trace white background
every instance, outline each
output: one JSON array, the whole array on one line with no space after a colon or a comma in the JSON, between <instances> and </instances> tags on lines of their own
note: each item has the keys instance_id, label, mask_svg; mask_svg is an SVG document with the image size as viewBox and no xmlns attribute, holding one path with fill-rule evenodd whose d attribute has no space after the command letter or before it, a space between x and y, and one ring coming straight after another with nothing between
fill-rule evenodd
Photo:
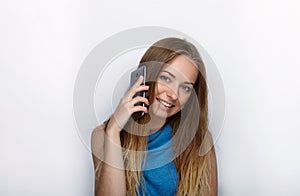
<instances>
[{"instance_id":1,"label":"white background","mask_svg":"<svg viewBox=\"0 0 300 196\"><path fill-rule=\"evenodd\" d=\"M219 196L250 195L300 195L300 167L299 144L300 130L300 85L299 74L300 16L298 1L261 0L245 1L246 0L208 1L151 0L105 1L15 1L1 0L0 5L0 171L0 195L47 195L78 196L93 195L93 169L90 151L83 145L77 132L73 116L72 102L73 90L77 74L84 59L95 46L111 35L130 28L149 25L159 26L172 28L187 34L199 42L207 51L216 63L224 82L226 97L226 117L222 132L216 146L218 155L219 177Z\"/></svg>"}]
</instances>

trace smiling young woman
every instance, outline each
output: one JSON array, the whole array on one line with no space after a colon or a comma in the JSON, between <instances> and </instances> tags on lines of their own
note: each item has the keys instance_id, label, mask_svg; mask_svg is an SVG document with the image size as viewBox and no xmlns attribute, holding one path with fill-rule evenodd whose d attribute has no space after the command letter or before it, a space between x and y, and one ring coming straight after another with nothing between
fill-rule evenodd
<instances>
[{"instance_id":1,"label":"smiling young woman","mask_svg":"<svg viewBox=\"0 0 300 196\"><path fill-rule=\"evenodd\" d=\"M195 46L187 41L176 38L165 38L153 44L145 53L140 61L140 65L145 65L147 70L146 85L141 85L141 78L125 93L115 111L107 123L96 128L92 135L92 148L95 171L95 195L217 195L217 173L216 158L212 139L208 130L208 114L207 87L205 69L203 62ZM142 111L147 114L135 122L130 116L136 111ZM147 97L133 97L135 93L141 91L147 91ZM136 102L144 102L148 107L135 106ZM208 153L202 154L203 149Z\"/></svg>"}]
</instances>

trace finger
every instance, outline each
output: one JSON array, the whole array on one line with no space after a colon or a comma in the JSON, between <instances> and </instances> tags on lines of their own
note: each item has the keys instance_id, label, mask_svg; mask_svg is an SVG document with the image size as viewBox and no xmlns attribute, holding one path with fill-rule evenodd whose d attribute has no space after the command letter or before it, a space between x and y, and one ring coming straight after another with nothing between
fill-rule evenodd
<instances>
[{"instance_id":1,"label":"finger","mask_svg":"<svg viewBox=\"0 0 300 196\"><path fill-rule=\"evenodd\" d=\"M143 76L140 76L136 82L130 87L129 88L125 94L124 97L125 97L127 96L130 100L137 91L133 91L138 87L141 86L145 86L141 84L144 82L142 82L143 80Z\"/></svg>"},{"instance_id":2,"label":"finger","mask_svg":"<svg viewBox=\"0 0 300 196\"><path fill-rule=\"evenodd\" d=\"M133 114L135 112L143 112L148 113L148 109L146 107L140 106L134 106L132 109Z\"/></svg>"},{"instance_id":3,"label":"finger","mask_svg":"<svg viewBox=\"0 0 300 196\"><path fill-rule=\"evenodd\" d=\"M143 78L145 77L141 76L140 76L136 82L135 81L134 85L132 85L131 89L134 89L139 86L143 83Z\"/></svg>"},{"instance_id":4,"label":"finger","mask_svg":"<svg viewBox=\"0 0 300 196\"><path fill-rule=\"evenodd\" d=\"M139 102L142 102L146 104L147 105L149 105L149 100L147 98L139 96L138 96L134 98L130 101L130 105L133 105Z\"/></svg>"},{"instance_id":5,"label":"finger","mask_svg":"<svg viewBox=\"0 0 300 196\"><path fill-rule=\"evenodd\" d=\"M149 86L147 85L141 85L132 90L135 92L135 93L141 91L145 91L149 90Z\"/></svg>"},{"instance_id":6,"label":"finger","mask_svg":"<svg viewBox=\"0 0 300 196\"><path fill-rule=\"evenodd\" d=\"M124 99L128 101L128 102L132 100L136 93L144 91L148 91L150 87L146 85L141 85L143 86L140 86L134 89L132 89L129 91L127 93L124 98L126 98Z\"/></svg>"},{"instance_id":7,"label":"finger","mask_svg":"<svg viewBox=\"0 0 300 196\"><path fill-rule=\"evenodd\" d=\"M136 88L131 90L128 95L130 100L132 98L133 98L136 93L143 91L148 91L149 90L149 86L144 85L140 85L142 86L136 87Z\"/></svg>"}]
</instances>

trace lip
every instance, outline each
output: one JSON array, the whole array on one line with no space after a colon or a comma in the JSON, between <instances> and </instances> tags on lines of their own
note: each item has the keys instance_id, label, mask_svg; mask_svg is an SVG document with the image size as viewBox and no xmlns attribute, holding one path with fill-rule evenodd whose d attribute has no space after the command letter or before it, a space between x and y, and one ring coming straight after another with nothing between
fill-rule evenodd
<instances>
[{"instance_id":1,"label":"lip","mask_svg":"<svg viewBox=\"0 0 300 196\"><path fill-rule=\"evenodd\" d=\"M174 107L175 107L175 105L170 103L169 102L162 99L158 97L155 99L160 103L161 107L162 105L164 109L168 110ZM171 106L166 106L169 105Z\"/></svg>"}]
</instances>

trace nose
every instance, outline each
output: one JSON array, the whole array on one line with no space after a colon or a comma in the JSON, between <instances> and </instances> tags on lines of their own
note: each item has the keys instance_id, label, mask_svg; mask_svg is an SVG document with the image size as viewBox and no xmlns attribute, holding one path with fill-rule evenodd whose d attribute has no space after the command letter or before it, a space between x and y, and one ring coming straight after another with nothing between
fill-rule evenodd
<instances>
[{"instance_id":1,"label":"nose","mask_svg":"<svg viewBox=\"0 0 300 196\"><path fill-rule=\"evenodd\" d=\"M171 88L167 88L166 92L167 96L171 98L173 100L177 100L178 99L178 95L176 94L179 93Z\"/></svg>"}]
</instances>

